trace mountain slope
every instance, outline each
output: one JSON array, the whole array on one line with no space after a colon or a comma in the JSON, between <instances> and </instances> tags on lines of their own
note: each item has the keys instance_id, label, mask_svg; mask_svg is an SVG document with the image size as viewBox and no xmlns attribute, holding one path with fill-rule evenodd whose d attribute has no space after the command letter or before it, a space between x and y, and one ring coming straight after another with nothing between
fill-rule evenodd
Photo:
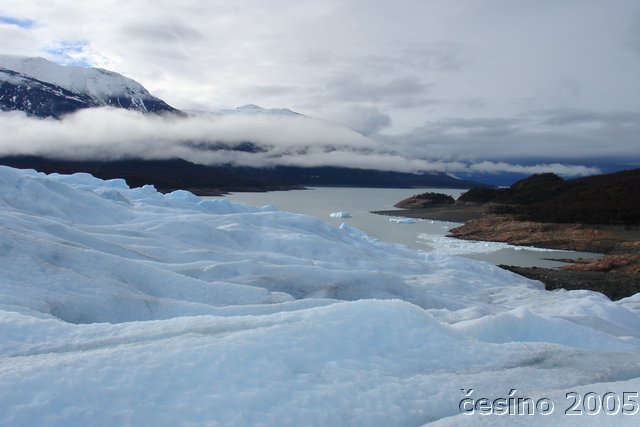
<instances>
[{"instance_id":1,"label":"mountain slope","mask_svg":"<svg viewBox=\"0 0 640 427\"><path fill-rule=\"evenodd\" d=\"M5 55L0 55L0 111L23 111L32 116L39 117L59 117L83 108L110 106L146 112L160 113L177 111L163 101L153 96L140 84L117 73L97 68L87 68L59 65L41 58L33 58Z\"/></svg>"},{"instance_id":2,"label":"mountain slope","mask_svg":"<svg viewBox=\"0 0 640 427\"><path fill-rule=\"evenodd\" d=\"M516 214L525 219L543 222L602 224L640 224L640 169L630 170L569 180L565 180L553 174L537 174L517 182L510 187L501 189L475 188L460 196L459 200L464 202L499 203L498 212Z\"/></svg>"}]
</instances>

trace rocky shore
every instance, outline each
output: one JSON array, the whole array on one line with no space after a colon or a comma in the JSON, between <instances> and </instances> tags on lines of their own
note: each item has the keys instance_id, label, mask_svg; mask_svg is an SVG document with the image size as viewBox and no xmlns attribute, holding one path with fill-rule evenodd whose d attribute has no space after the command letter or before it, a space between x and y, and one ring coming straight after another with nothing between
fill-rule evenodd
<instances>
[{"instance_id":1,"label":"rocky shore","mask_svg":"<svg viewBox=\"0 0 640 427\"><path fill-rule=\"evenodd\" d=\"M512 215L484 214L466 221L463 225L450 230L450 236L467 240L491 241L553 249L600 253L607 255L592 259L584 259L562 260L572 263L559 269L500 265L500 267L531 279L541 281L547 290L565 289L570 290L586 289L599 292L614 300L625 298L640 292L640 226L546 223L518 220ZM441 210L423 209L421 213L411 211L412 217L427 219L449 220L453 218L441 217ZM395 215L405 215L402 210L400 214L396 211ZM456 214L455 218L460 218L461 214ZM474 209L474 216L478 209Z\"/></svg>"},{"instance_id":2,"label":"rocky shore","mask_svg":"<svg viewBox=\"0 0 640 427\"><path fill-rule=\"evenodd\" d=\"M601 292L614 301L640 292L640 231L639 210L640 197L637 191L629 190L640 177L640 171L634 170L615 174L570 181L565 181L551 174L536 175L518 182L508 189L476 188L465 193L453 203L423 203L423 207L415 208L426 199L419 195L399 202L398 207L412 207L412 209L372 212L377 214L465 223L450 230L450 236L466 240L500 242L551 249L590 252L605 255L594 259L562 260L571 263L559 269L500 265L500 267L543 283L548 290L563 289L585 289Z\"/></svg>"},{"instance_id":3,"label":"rocky shore","mask_svg":"<svg viewBox=\"0 0 640 427\"><path fill-rule=\"evenodd\" d=\"M553 249L589 252L608 254L624 254L640 252L640 226L561 223L550 223L522 220L513 215L486 214L480 217L467 222L463 225L450 230L450 236L467 240L474 240L504 242L516 245L532 246Z\"/></svg>"},{"instance_id":4,"label":"rocky shore","mask_svg":"<svg viewBox=\"0 0 640 427\"><path fill-rule=\"evenodd\" d=\"M425 219L449 222L455 222L462 223L479 218L488 212L488 207L483 205L475 204L461 204L457 203L452 205L448 204L444 205L433 205L426 208L371 211L375 214L389 216L400 216L418 219Z\"/></svg>"},{"instance_id":5,"label":"rocky shore","mask_svg":"<svg viewBox=\"0 0 640 427\"><path fill-rule=\"evenodd\" d=\"M502 265L498 266L502 268L531 279L540 281L545 285L545 289L552 291L557 289L576 290L586 289L602 293L612 300L617 300L634 295L640 291L640 274L636 273L609 272L597 271L579 271L568 269L555 269L532 267L525 267Z\"/></svg>"}]
</instances>

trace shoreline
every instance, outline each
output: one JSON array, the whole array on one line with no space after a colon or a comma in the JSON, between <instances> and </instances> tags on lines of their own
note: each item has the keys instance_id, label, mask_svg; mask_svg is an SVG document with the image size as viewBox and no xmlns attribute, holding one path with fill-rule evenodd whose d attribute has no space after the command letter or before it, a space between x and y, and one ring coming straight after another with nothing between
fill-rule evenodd
<instances>
[{"instance_id":1,"label":"shoreline","mask_svg":"<svg viewBox=\"0 0 640 427\"><path fill-rule=\"evenodd\" d=\"M582 271L534 267L523 267L508 265L497 265L501 268L532 280L537 280L543 283L546 290L553 291L561 289L570 290L589 290L598 292L603 294L613 301L616 301L634 295L640 291L640 275L637 273L631 273L599 271Z\"/></svg>"},{"instance_id":2,"label":"shoreline","mask_svg":"<svg viewBox=\"0 0 640 427\"><path fill-rule=\"evenodd\" d=\"M532 267L524 267L508 265L497 266L524 277L542 282L547 290L551 291L560 289L573 290L589 290L599 292L614 301L640 293L640 226L572 224L560 223L544 223L518 220L512 215L497 215L489 213L490 205L459 204L455 205L434 206L420 209L405 209L378 211L370 212L379 215L404 217L451 222L464 222L461 226L455 227L449 230L449 236L463 240L499 242L523 246L531 246L541 248L605 254L593 260L571 259L572 264L558 268Z\"/></svg>"},{"instance_id":3,"label":"shoreline","mask_svg":"<svg viewBox=\"0 0 640 427\"><path fill-rule=\"evenodd\" d=\"M490 210L489 206L483 205L474 205L468 204L463 206L455 205L438 205L427 208L415 209L380 210L372 211L369 213L386 216L396 216L447 222L464 223L468 221L480 218Z\"/></svg>"}]
</instances>

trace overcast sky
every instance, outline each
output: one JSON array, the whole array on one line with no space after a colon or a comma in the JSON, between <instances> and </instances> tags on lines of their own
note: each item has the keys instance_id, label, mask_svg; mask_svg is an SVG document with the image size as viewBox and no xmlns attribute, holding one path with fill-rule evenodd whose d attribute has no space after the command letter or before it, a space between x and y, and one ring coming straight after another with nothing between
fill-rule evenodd
<instances>
[{"instance_id":1,"label":"overcast sky","mask_svg":"<svg viewBox=\"0 0 640 427\"><path fill-rule=\"evenodd\" d=\"M96 66L116 71L134 79L173 106L182 109L214 110L253 103L266 107L283 107L348 126L411 158L468 165L480 170L513 170L521 165L568 164L591 166L640 167L640 0L305 0L186 0L109 0L76 2L56 0L19 2L0 0L0 52L43 57L62 63Z\"/></svg>"}]
</instances>

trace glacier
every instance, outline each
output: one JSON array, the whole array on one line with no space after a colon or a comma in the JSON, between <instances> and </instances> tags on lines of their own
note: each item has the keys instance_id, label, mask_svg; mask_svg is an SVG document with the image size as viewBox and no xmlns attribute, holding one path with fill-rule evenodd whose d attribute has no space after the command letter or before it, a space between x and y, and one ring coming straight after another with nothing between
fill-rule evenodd
<instances>
[{"instance_id":1,"label":"glacier","mask_svg":"<svg viewBox=\"0 0 640 427\"><path fill-rule=\"evenodd\" d=\"M232 203L223 198L203 200L183 190L163 195L150 186L130 189L123 180L101 180L86 174L62 175L0 167L0 425L97 426L144 425L272 426L327 425L381 426L460 425L636 425L638 415L610 414L567 416L567 393L623 394L640 391L640 296L614 302L591 291L545 291L542 285L482 262L380 242L349 226L335 227L308 216ZM460 402L471 393L474 398L503 398L513 390L514 396L549 399L556 407L550 415L500 415L462 414Z\"/></svg>"}]
</instances>

